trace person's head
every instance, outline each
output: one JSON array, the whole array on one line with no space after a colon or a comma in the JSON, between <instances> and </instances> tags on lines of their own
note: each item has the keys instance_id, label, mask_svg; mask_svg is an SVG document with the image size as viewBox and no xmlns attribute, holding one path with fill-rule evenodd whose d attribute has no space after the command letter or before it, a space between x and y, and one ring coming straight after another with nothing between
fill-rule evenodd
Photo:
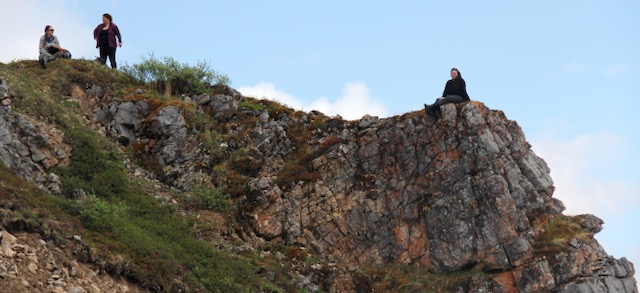
<instances>
[{"instance_id":1,"label":"person's head","mask_svg":"<svg viewBox=\"0 0 640 293\"><path fill-rule=\"evenodd\" d=\"M47 37L51 37L52 36L54 32L54 28L50 25L47 25L44 30L45 33Z\"/></svg>"},{"instance_id":2,"label":"person's head","mask_svg":"<svg viewBox=\"0 0 640 293\"><path fill-rule=\"evenodd\" d=\"M457 79L455 78L459 78L461 79L462 77L458 69L456 68L452 68L450 72L451 78L453 80Z\"/></svg>"},{"instance_id":3,"label":"person's head","mask_svg":"<svg viewBox=\"0 0 640 293\"><path fill-rule=\"evenodd\" d=\"M104 15L103 13L102 20L105 25L111 24L112 20L112 16L110 14L106 13Z\"/></svg>"}]
</instances>

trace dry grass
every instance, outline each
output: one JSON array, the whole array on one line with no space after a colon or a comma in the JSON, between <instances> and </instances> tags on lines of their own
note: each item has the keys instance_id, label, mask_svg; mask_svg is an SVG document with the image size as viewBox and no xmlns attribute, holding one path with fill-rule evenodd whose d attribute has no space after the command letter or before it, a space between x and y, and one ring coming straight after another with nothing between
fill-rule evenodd
<instances>
[{"instance_id":1,"label":"dry grass","mask_svg":"<svg viewBox=\"0 0 640 293\"><path fill-rule=\"evenodd\" d=\"M458 292L473 278L482 277L484 272L472 270L453 273L432 273L420 268L399 264L392 264L365 268L354 275L353 280L357 292L434 292L432 293Z\"/></svg>"},{"instance_id":2,"label":"dry grass","mask_svg":"<svg viewBox=\"0 0 640 293\"><path fill-rule=\"evenodd\" d=\"M592 237L592 233L584 229L581 225L584 221L584 218L580 216L567 216L561 215L554 218L549 218L537 224L536 227L540 233L535 242L534 247L538 253L545 254L553 254L558 252L565 251L570 248L570 242L575 238L581 240L585 240Z\"/></svg>"}]
</instances>

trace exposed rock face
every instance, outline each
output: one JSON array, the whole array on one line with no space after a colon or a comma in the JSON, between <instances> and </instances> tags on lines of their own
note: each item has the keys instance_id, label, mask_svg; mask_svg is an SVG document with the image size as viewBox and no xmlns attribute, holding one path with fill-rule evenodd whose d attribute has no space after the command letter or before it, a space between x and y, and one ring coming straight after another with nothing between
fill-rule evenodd
<instances>
[{"instance_id":1,"label":"exposed rock face","mask_svg":"<svg viewBox=\"0 0 640 293\"><path fill-rule=\"evenodd\" d=\"M537 232L531 223L540 215L550 212L558 213L561 208L552 198L553 188L547 165L531 151L518 126L499 112L492 112L480 103L468 103L458 111L454 105L444 106L443 119L437 123L418 115L380 122L378 128L346 128L339 133L341 140L312 162L313 169L321 175L321 181L298 184L286 193L272 184L263 189L258 208L254 212L256 233L267 238L282 237L284 242L308 245L338 261L361 264L394 262L411 263L440 271L451 271L479 264L494 270L505 270L519 265L531 258L532 240Z\"/></svg>"},{"instance_id":2,"label":"exposed rock face","mask_svg":"<svg viewBox=\"0 0 640 293\"><path fill-rule=\"evenodd\" d=\"M62 190L61 184L57 175L47 171L55 166L65 166L69 164L70 160L71 147L64 142L64 133L52 126L35 120L27 116L19 114L12 114L10 103L6 105L0 105L0 156L4 165L14 170L24 178L55 194L59 194ZM8 86L4 79L0 79L0 96L5 96L4 100L10 100Z\"/></svg>"},{"instance_id":3,"label":"exposed rock face","mask_svg":"<svg viewBox=\"0 0 640 293\"><path fill-rule=\"evenodd\" d=\"M435 121L419 112L385 119L369 116L351 122L336 118L316 123L323 115L317 112L295 114L238 107L239 92L227 87L218 87L214 92L184 99L194 102L202 115L211 115L220 123L228 123L229 133L244 133L243 141L221 141L220 148L229 153L245 144L251 169L246 189L256 199L241 207L236 216L240 224L229 233L257 247L266 242L301 247L332 263L342 275L318 274L313 277L301 276L302 287L311 290L319 284L340 280L351 282L347 272L366 265L398 263L424 268L433 272L453 272L473 269L486 272L461 286L460 292L638 292L633 265L624 258L618 260L608 255L592 236L602 229L602 221L593 215L581 215L581 228L588 236L572 238L567 248L542 252L537 241L544 230L541 224L562 216L563 204L552 196L554 189L547 164L533 153L519 126L499 111L491 110L478 101L442 106L442 119ZM85 101L85 118L97 130L124 145L132 144L148 153L163 169L162 183L185 190L195 181L215 181L215 161L210 158L212 150L202 145L198 131L188 124L179 106L168 104L153 110L145 99L118 101L107 100L112 91L107 87L92 86L89 90L73 89L76 99ZM56 175L45 171L53 166L68 164L70 149L62 140L63 134L51 127L23 116L10 114L10 106L0 107L0 154L5 164L30 180L36 181L53 193L61 188ZM2 256L14 258L14 244L2 245ZM5 81L0 86L0 97L11 98ZM334 286L335 291L357 290L354 285ZM88 290L82 283L68 283L79 287L65 290ZM24 269L37 271L41 268L27 265ZM243 124L239 116L251 121Z\"/></svg>"},{"instance_id":4,"label":"exposed rock face","mask_svg":"<svg viewBox=\"0 0 640 293\"><path fill-rule=\"evenodd\" d=\"M44 241L39 235L20 232L14 235L0 227L0 292L74 292L78 293L123 292L145 292L136 286L123 280L116 280L98 268L93 268L86 264L76 261L72 251L60 249L52 240Z\"/></svg>"},{"instance_id":5,"label":"exposed rock face","mask_svg":"<svg viewBox=\"0 0 640 293\"><path fill-rule=\"evenodd\" d=\"M225 120L231 118L235 113L238 107L238 103L234 97L229 95L222 94L218 94L211 96L207 94L203 94L199 96L195 100L198 105L207 107L212 110L215 118L221 120Z\"/></svg>"},{"instance_id":6,"label":"exposed rock face","mask_svg":"<svg viewBox=\"0 0 640 293\"><path fill-rule=\"evenodd\" d=\"M10 89L7 83L5 78L2 76L0 76L0 105L2 106L6 106L10 105L12 101L10 91Z\"/></svg>"},{"instance_id":7,"label":"exposed rock face","mask_svg":"<svg viewBox=\"0 0 640 293\"><path fill-rule=\"evenodd\" d=\"M249 182L248 188L259 195L250 212L249 234L263 240L310 247L318 254L341 265L401 263L423 267L436 272L452 272L476 267L493 274L489 277L468 285L472 292L536 292L540 291L577 292L581 290L596 292L636 292L633 266L626 259L616 260L608 256L594 238L579 240L569 251L547 256L537 254L533 245L540 232L535 223L562 214L564 205L552 196L554 188L546 163L533 153L519 126L499 111L492 111L477 101L456 105L442 106L442 119L437 122L419 113L386 119L368 116L354 123L336 119L326 121L326 130L317 132L307 141L313 155L308 171L317 174L317 180L300 181L288 186L277 185L279 173L296 152L291 129L297 124L307 128L318 113L310 113L298 118L283 115L273 118L266 112L250 113L260 120L250 131L250 142L265 162L258 176ZM139 113L104 122L112 127L122 125L132 130L130 140L149 142L149 152L178 178L202 176L202 169L195 169L193 160L201 163L206 150L198 149L195 134L190 134L178 108L167 106L149 118L134 105L123 103L115 106L115 113ZM221 111L212 113L219 120L229 120L236 106L226 97L203 95L193 98L197 104ZM602 220L587 214L584 229L595 235L601 228ZM167 181L182 188L185 180ZM145 119L151 122L136 128L136 123Z\"/></svg>"},{"instance_id":8,"label":"exposed rock face","mask_svg":"<svg viewBox=\"0 0 640 293\"><path fill-rule=\"evenodd\" d=\"M253 221L251 226L258 237L290 244L310 246L333 262L355 264L407 263L437 271L455 271L478 266L489 272L506 272L492 279L489 286L479 286L470 292L533 292L555 290L562 292L636 292L632 266L626 259L616 260L606 255L595 239L576 244L570 251L552 255L550 259L536 254L533 243L540 232L534 224L544 218L560 214L564 208L561 202L552 198L553 186L547 165L533 153L517 123L507 120L502 112L490 110L480 103L470 102L460 105L445 105L442 109L442 119L436 122L421 115L409 115L376 121L370 117L363 118L356 127L346 123L322 134L310 143L320 155L312 161L312 171L319 174L320 179L312 182L299 182L290 188L276 185L272 174L255 179L250 186L261 194L252 213ZM288 144L288 136L270 135L267 145L262 138L254 141L263 153L281 153L278 149ZM595 234L601 229L601 220L589 215L585 229ZM330 138L336 143L326 149L318 151ZM277 122L268 122L274 124L273 133L278 133ZM510 279L510 288L500 278Z\"/></svg>"}]
</instances>

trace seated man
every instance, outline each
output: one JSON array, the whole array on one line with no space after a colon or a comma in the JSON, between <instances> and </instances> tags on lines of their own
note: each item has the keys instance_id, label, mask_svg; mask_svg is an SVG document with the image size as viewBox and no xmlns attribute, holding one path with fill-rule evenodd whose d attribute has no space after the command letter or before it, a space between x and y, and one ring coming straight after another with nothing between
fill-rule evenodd
<instances>
[{"instance_id":1,"label":"seated man","mask_svg":"<svg viewBox=\"0 0 640 293\"><path fill-rule=\"evenodd\" d=\"M68 51L60 47L57 37L53 35L54 31L53 27L48 24L45 28L45 34L41 37L39 45L39 63L42 68L46 68L47 62L60 58L66 57L70 57Z\"/></svg>"}]
</instances>

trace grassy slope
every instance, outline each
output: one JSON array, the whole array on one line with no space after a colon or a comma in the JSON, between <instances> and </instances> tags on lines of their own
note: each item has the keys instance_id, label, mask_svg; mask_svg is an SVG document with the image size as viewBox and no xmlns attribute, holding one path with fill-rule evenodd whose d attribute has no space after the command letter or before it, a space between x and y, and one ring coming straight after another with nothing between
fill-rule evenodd
<instances>
[{"instance_id":1,"label":"grassy slope","mask_svg":"<svg viewBox=\"0 0 640 293\"><path fill-rule=\"evenodd\" d=\"M36 190L29 184L14 176L5 168L0 169L1 176L0 183L4 206L14 208L18 206L20 211L36 221L52 220L70 223L76 223L61 233L79 234L92 245L94 252L103 259L120 259L120 263L112 262L112 267L122 267L126 276L148 288L159 291L169 291L175 279L183 280L193 291L222 292L239 292L274 287L257 274L258 268L251 260L224 253L216 249L210 243L196 239L192 227L194 219L177 215L145 193L145 183L132 181L123 165L123 158L114 143L100 136L81 122L81 114L78 106L62 97L70 94L71 85L111 85L117 96L137 85L126 76L89 61L75 60L62 60L50 63L48 69L42 71L33 60L0 65L0 75L7 77L15 98L13 111L25 114L53 124L65 132L65 140L74 147L71 166L54 170L61 178L67 194L79 187L90 193L89 199L83 203L60 197L51 196Z\"/></svg>"}]
</instances>

